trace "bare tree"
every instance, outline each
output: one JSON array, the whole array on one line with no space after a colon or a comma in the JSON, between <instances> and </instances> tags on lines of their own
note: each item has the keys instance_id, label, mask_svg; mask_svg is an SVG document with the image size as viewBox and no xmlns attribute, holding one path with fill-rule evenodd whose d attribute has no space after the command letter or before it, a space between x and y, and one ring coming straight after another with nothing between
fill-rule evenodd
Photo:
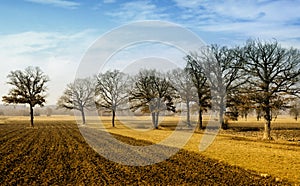
<instances>
[{"instance_id":1,"label":"bare tree","mask_svg":"<svg viewBox=\"0 0 300 186\"><path fill-rule=\"evenodd\" d=\"M196 101L198 105L198 128L199 130L203 128L203 118L202 120L203 111L206 111L211 106L210 104L211 94L210 89L206 75L204 72L203 66L203 62L201 58L199 58L199 56L195 51L195 53L191 53L191 54L186 56L187 65L186 68L187 72L191 75L193 84L196 89L197 97L196 96Z\"/></svg>"},{"instance_id":2,"label":"bare tree","mask_svg":"<svg viewBox=\"0 0 300 186\"><path fill-rule=\"evenodd\" d=\"M187 124L190 128L191 124L190 117L190 104L192 101L196 101L195 96L196 98L196 89L192 80L192 77L187 70L188 69L175 69L170 72L169 72L168 76L170 77L170 81L178 94L179 94L180 98L180 101L185 103L186 104L187 114Z\"/></svg>"},{"instance_id":3,"label":"bare tree","mask_svg":"<svg viewBox=\"0 0 300 186\"><path fill-rule=\"evenodd\" d=\"M128 85L128 76L121 72L117 70L113 70L115 71L108 71L103 74L99 74L97 77L96 94L97 98L97 102L96 102L98 107L107 109L112 112L112 126L115 127L115 118L117 109L128 97L128 93L127 89Z\"/></svg>"},{"instance_id":4,"label":"bare tree","mask_svg":"<svg viewBox=\"0 0 300 186\"><path fill-rule=\"evenodd\" d=\"M145 113L151 113L153 126L156 130L158 127L158 121L160 112L167 110L175 112L175 107L172 99L176 96L175 90L172 85L164 75L154 70L141 70L135 78L134 88L130 92L129 100L131 103L131 108L134 112L139 109Z\"/></svg>"},{"instance_id":5,"label":"bare tree","mask_svg":"<svg viewBox=\"0 0 300 186\"><path fill-rule=\"evenodd\" d=\"M39 67L28 67L23 71L18 70L14 71L11 71L9 75L8 76L9 80L7 83L13 86L13 87L9 92L7 96L3 96L3 102L5 102L9 104L29 104L30 109L31 127L35 126L34 125L34 113L33 108L37 105L43 106L45 102L46 92L47 88L45 84L49 81L49 78L43 73Z\"/></svg>"},{"instance_id":6,"label":"bare tree","mask_svg":"<svg viewBox=\"0 0 300 186\"><path fill-rule=\"evenodd\" d=\"M214 96L213 100L218 107L219 115L219 120L221 124L222 129L227 129L227 123L224 122L224 114L226 110L227 95L235 92L242 85L246 82L244 79L244 75L241 70L243 66L243 61L237 60L236 53L236 49L230 49L225 46L221 47L217 45L211 45L211 46L201 49L199 57L202 62L205 73L206 74Z\"/></svg>"},{"instance_id":7,"label":"bare tree","mask_svg":"<svg viewBox=\"0 0 300 186\"><path fill-rule=\"evenodd\" d=\"M271 42L262 42L258 40L249 40L243 50L242 61L246 61L245 72L250 75L249 82L251 92L257 95L254 101L257 103L258 107L263 109L265 122L266 120L263 139L272 139L270 134L272 117L272 109L278 107L278 100L283 101L287 95L296 95L299 91L299 86L296 85L299 80L300 72L300 55L299 50L282 48L277 41Z\"/></svg>"},{"instance_id":8,"label":"bare tree","mask_svg":"<svg viewBox=\"0 0 300 186\"><path fill-rule=\"evenodd\" d=\"M82 79L77 79L72 83L68 84L63 94L59 99L57 103L58 108L63 108L71 110L76 110L80 111L82 118L82 123L84 124L86 123L85 114L85 110L89 110L91 108L95 107L94 95L95 91L95 85L94 81L90 78L86 78Z\"/></svg>"},{"instance_id":9,"label":"bare tree","mask_svg":"<svg viewBox=\"0 0 300 186\"><path fill-rule=\"evenodd\" d=\"M291 106L291 107L289 112L291 116L293 116L296 121L297 121L299 116L300 116L300 104L299 100L294 101L296 100L294 100L292 105Z\"/></svg>"}]
</instances>

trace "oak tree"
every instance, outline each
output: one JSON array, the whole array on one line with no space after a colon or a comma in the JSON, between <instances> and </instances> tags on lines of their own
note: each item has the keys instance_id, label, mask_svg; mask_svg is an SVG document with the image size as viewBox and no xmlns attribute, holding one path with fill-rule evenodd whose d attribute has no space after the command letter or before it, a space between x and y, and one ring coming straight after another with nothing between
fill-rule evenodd
<instances>
[{"instance_id":1,"label":"oak tree","mask_svg":"<svg viewBox=\"0 0 300 186\"><path fill-rule=\"evenodd\" d=\"M10 72L8 76L9 81L7 83L13 86L13 88L9 90L8 96L3 96L3 102L10 104L28 104L30 109L31 127L34 127L34 112L33 108L37 105L43 106L45 102L46 92L47 89L46 84L49 80L49 79L42 71L39 67L27 67L24 71L18 70Z\"/></svg>"},{"instance_id":2,"label":"oak tree","mask_svg":"<svg viewBox=\"0 0 300 186\"><path fill-rule=\"evenodd\" d=\"M192 53L191 53L185 57L186 62L187 60L186 70L191 77L192 79L193 84L196 89L196 94L198 95L194 98L198 106L198 119L197 126L198 124L198 129L202 129L203 127L203 121L202 116L204 111L208 111L206 110L211 107L210 102L211 95L210 88L208 83L208 79L205 73L204 72L203 66L203 62L196 52Z\"/></svg>"},{"instance_id":3,"label":"oak tree","mask_svg":"<svg viewBox=\"0 0 300 186\"><path fill-rule=\"evenodd\" d=\"M185 103L187 111L187 124L190 128L191 124L190 115L190 105L191 103L196 101L196 89L192 80L192 76L189 73L187 69L181 69L177 68L179 69L175 69L168 73L168 77L170 78L170 81L175 89L180 98L180 101L184 103Z\"/></svg>"},{"instance_id":4,"label":"oak tree","mask_svg":"<svg viewBox=\"0 0 300 186\"><path fill-rule=\"evenodd\" d=\"M77 79L72 83L68 84L67 87L57 102L57 106L60 108L63 108L71 110L76 110L80 111L82 119L82 123L85 124L86 122L85 114L85 110L88 110L95 107L94 94L95 96L95 84L93 79L89 78L84 78L82 79Z\"/></svg>"},{"instance_id":5,"label":"oak tree","mask_svg":"<svg viewBox=\"0 0 300 186\"><path fill-rule=\"evenodd\" d=\"M160 73L155 70L142 70L136 75L135 80L134 86L130 92L129 100L131 104L130 108L134 111L140 109L141 112L147 113L151 113L153 127L157 130L158 126L159 116L162 111L170 111L175 112L175 108L173 100L176 95L175 90L169 80L165 76L164 74Z\"/></svg>"},{"instance_id":6,"label":"oak tree","mask_svg":"<svg viewBox=\"0 0 300 186\"><path fill-rule=\"evenodd\" d=\"M112 127L115 127L115 119L117 108L123 104L125 104L124 103L128 97L127 91L128 85L128 76L125 74L117 70L112 70L114 71L108 71L104 73L102 73L97 76L96 91L96 103L98 108L103 108L108 110L112 112Z\"/></svg>"},{"instance_id":7,"label":"oak tree","mask_svg":"<svg viewBox=\"0 0 300 186\"><path fill-rule=\"evenodd\" d=\"M266 122L264 128L265 128L263 139L272 139L270 134L272 117L272 109L283 105L283 101L287 96L299 94L299 86L298 82L300 77L300 52L296 49L285 49L280 46L277 41L269 42L262 42L258 40L249 40L242 50L241 60L246 62L244 70L250 77L248 80L251 92L257 94L254 100L258 107L262 109L264 118Z\"/></svg>"},{"instance_id":8,"label":"oak tree","mask_svg":"<svg viewBox=\"0 0 300 186\"><path fill-rule=\"evenodd\" d=\"M243 66L243 61L239 60L236 56L236 49L231 49L225 46L211 45L201 50L199 56L203 66L205 75L207 76L210 86L215 104L219 108L213 108L218 110L219 114L219 121L221 124L222 129L227 129L227 123L224 122L224 115L227 106L226 102L228 101L227 96L236 92L238 88L246 82L243 74L241 70Z\"/></svg>"}]
</instances>

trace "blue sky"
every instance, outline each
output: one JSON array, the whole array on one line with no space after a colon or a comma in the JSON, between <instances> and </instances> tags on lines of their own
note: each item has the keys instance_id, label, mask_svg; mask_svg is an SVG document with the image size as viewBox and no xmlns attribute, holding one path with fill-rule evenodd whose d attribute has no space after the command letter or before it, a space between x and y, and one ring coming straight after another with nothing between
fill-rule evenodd
<instances>
[{"instance_id":1,"label":"blue sky","mask_svg":"<svg viewBox=\"0 0 300 186\"><path fill-rule=\"evenodd\" d=\"M293 47L300 48L300 0L242 0L238 1L230 0L226 1L220 0L209 1L205 0L152 0L146 1L94 0L85 1L77 0L3 0L0 6L0 95L6 94L10 86L6 85L6 77L10 70L23 69L28 66L40 66L45 73L50 76L48 104L55 104L56 100L62 93L67 83L73 81L81 58L97 38L115 28L135 21L150 20L157 20L173 22L189 29L195 33L207 44L214 43L232 46L242 44L249 38L257 38L269 40L275 38L285 47Z\"/></svg>"}]
</instances>

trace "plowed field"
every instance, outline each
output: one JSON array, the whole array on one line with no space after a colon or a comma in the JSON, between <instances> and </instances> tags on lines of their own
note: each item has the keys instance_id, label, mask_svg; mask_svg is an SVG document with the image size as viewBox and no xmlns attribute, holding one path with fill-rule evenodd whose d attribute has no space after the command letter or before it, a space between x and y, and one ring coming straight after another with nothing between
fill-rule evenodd
<instances>
[{"instance_id":1,"label":"plowed field","mask_svg":"<svg viewBox=\"0 0 300 186\"><path fill-rule=\"evenodd\" d=\"M35 128L29 128L27 122L12 121L11 123L0 124L0 185L109 185L180 185L241 185L290 185L286 182L276 182L274 178L270 177L262 177L256 173L242 169L238 167L230 166L215 160L199 155L199 154L181 150L175 155L163 162L152 165L140 167L128 166L122 165L108 160L96 153L85 141L81 135L76 124L72 121L38 121ZM115 136L120 140L133 145L146 145L150 143L122 136ZM95 129L85 129L90 130L95 134ZM97 132L101 135L101 131Z\"/></svg>"}]
</instances>

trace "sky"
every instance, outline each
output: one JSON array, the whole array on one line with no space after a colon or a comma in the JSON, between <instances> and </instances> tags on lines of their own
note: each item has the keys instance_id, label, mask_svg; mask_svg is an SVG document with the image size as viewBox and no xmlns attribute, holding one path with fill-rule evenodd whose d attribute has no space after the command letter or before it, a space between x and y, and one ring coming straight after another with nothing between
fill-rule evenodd
<instances>
[{"instance_id":1,"label":"sky","mask_svg":"<svg viewBox=\"0 0 300 186\"><path fill-rule=\"evenodd\" d=\"M3 0L0 5L0 96L7 94L10 86L6 84L9 72L13 70L21 70L29 66L38 66L49 76L47 104L51 105L56 104L56 100L61 96L67 84L73 82L81 62L87 52L98 39L115 29L134 22L150 20L165 21L176 24L193 32L206 44L215 44L231 46L241 45L245 43L247 39L277 40L284 47L300 48L300 0L227 0L187 0L135 0L131 1L109 0ZM159 68L168 69L169 64L176 64L182 61L182 52L175 52L174 47L168 47L156 43L146 44L127 47L111 56L110 65L125 71L132 71L133 66L144 66L148 63ZM107 40L104 46L111 47L118 38ZM128 36L124 33L119 39Z\"/></svg>"}]
</instances>

